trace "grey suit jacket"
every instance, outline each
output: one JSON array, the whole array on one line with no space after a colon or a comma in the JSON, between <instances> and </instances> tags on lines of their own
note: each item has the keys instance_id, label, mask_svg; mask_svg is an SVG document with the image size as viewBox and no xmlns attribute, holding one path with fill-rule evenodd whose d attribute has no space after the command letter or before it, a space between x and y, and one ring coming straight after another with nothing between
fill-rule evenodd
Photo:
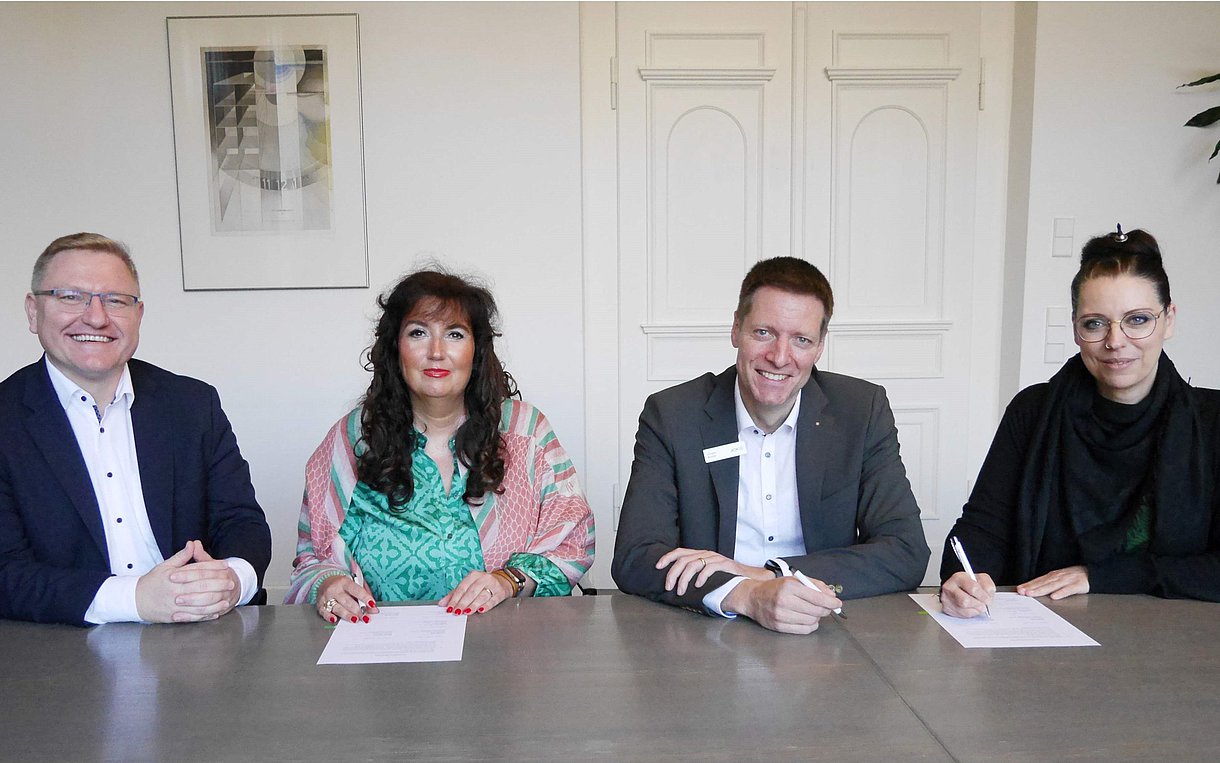
<instances>
[{"instance_id":1,"label":"grey suit jacket","mask_svg":"<svg viewBox=\"0 0 1220 763\"><path fill-rule=\"evenodd\" d=\"M791 565L814 578L842 586L841 598L857 598L910 589L922 580L930 553L900 454L894 418L883 388L859 379L815 370L803 391L798 419L796 452L798 500L806 555L786 558ZM703 588L690 587L683 597L664 590L665 570L654 569L659 557L676 547L708 549L730 557L734 556L738 493L738 458L705 463L702 450L738 440L733 388L738 376L734 367L718 375L708 374L650 396L640 417L633 465L618 528L611 574L621 590L704 612L702 597L733 577L725 572L714 573Z\"/></svg>"}]
</instances>

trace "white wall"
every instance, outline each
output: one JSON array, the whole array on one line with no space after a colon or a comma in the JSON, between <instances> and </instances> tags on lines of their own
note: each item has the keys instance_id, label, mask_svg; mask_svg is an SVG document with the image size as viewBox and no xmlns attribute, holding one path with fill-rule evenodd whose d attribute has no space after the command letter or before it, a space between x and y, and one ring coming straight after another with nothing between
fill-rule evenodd
<instances>
[{"instance_id":1,"label":"white wall","mask_svg":"<svg viewBox=\"0 0 1220 763\"><path fill-rule=\"evenodd\" d=\"M139 357L218 386L275 537L267 585L282 588L290 569L305 460L327 429L362 393L368 381L359 356L369 341L375 296L425 253L458 270L477 271L492 280L504 320L500 350L527 398L545 410L581 471L584 467L578 21L575 3L447 4L0 4L0 144L6 147L0 186L0 306L1 378L40 356L36 338L28 333L21 307L33 260L50 239L86 229L124 240L134 252L147 305ZM182 292L165 16L262 13L357 12L360 17L369 254L372 289L353 290Z\"/></svg>"},{"instance_id":2,"label":"white wall","mask_svg":"<svg viewBox=\"0 0 1220 763\"><path fill-rule=\"evenodd\" d=\"M1044 321L1047 306L1070 306L1069 283L1077 268L1079 247L1090 237L1113 230L1115 223L1148 229L1160 242L1178 311L1177 330L1165 348L1181 372L1199 386L1220 387L1220 354L1215 351L1220 314L1220 187L1216 183L1220 162L1205 163L1220 134L1220 128L1183 128L1186 119L1207 107L1220 105L1220 87L1175 90L1177 85L1220 70L1220 3L1050 3L1038 4L1032 138L1020 375L1021 387L1048 378L1061 364L1043 362ZM1052 221L1055 217L1075 217L1074 257L1051 258Z\"/></svg>"}]
</instances>

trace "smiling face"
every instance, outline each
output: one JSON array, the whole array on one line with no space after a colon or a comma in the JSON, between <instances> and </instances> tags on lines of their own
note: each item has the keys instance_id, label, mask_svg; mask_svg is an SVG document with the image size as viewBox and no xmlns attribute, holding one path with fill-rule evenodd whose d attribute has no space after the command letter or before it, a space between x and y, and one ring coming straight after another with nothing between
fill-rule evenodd
<instances>
[{"instance_id":1,"label":"smiling face","mask_svg":"<svg viewBox=\"0 0 1220 763\"><path fill-rule=\"evenodd\" d=\"M824 349L821 327L825 311L821 301L814 296L795 294L771 287L762 287L755 292L749 312L743 317L735 314L731 337L737 353L736 365L742 400L756 425L768 432L774 431L788 415L798 394L808 380Z\"/></svg>"},{"instance_id":2,"label":"smiling face","mask_svg":"<svg viewBox=\"0 0 1220 763\"><path fill-rule=\"evenodd\" d=\"M1110 400L1128 404L1137 403L1147 396L1154 382L1163 343L1173 335L1176 307L1172 304L1165 306L1161 304L1154 286L1148 279L1124 274L1116 276L1104 276L1092 278L1081 285L1075 320L1088 316L1098 316L1104 321L1118 321L1132 312L1145 312L1159 315L1151 335L1141 339L1131 339L1122 332L1118 323L1111 323L1105 339L1095 342L1085 342L1077 336L1075 340L1085 365L1096 381L1099 394Z\"/></svg>"},{"instance_id":3,"label":"smiling face","mask_svg":"<svg viewBox=\"0 0 1220 763\"><path fill-rule=\"evenodd\" d=\"M83 313L74 313L64 309L54 297L27 294L25 303L30 332L36 334L50 361L71 380L90 393L100 404L111 400L125 364L133 356L139 341L139 332L144 306L142 301L131 308L111 314L104 310L100 299L92 299ZM96 293L115 292L139 296L139 285L122 260L113 254L89 250L67 250L56 255L50 262L38 287L42 290L69 288Z\"/></svg>"},{"instance_id":4,"label":"smiling face","mask_svg":"<svg viewBox=\"0 0 1220 763\"><path fill-rule=\"evenodd\" d=\"M414 310L404 319L398 341L399 355L403 376L415 405L427 398L434 403L462 404L464 393L471 376L475 345L473 331L466 316L459 311L441 304L436 299L424 299L419 302Z\"/></svg>"}]
</instances>

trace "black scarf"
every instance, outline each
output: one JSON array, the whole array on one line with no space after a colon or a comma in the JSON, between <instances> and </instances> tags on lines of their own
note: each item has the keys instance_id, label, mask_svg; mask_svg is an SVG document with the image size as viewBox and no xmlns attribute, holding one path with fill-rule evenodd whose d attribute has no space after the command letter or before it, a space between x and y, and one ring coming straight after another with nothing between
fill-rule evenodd
<instances>
[{"instance_id":1,"label":"black scarf","mask_svg":"<svg viewBox=\"0 0 1220 763\"><path fill-rule=\"evenodd\" d=\"M1199 417L1189 388L1163 351L1152 389L1145 400L1123 413L1099 397L1095 381L1077 354L1050 381L1042 417L1037 424L1027 452L1018 501L1016 579L1024 581L1065 566L1097 563L1120 553L1141 502L1152 508L1151 538L1147 550L1153 553L1190 554L1205 551L1210 521L1211 486L1206 477L1205 452Z\"/></svg>"}]
</instances>

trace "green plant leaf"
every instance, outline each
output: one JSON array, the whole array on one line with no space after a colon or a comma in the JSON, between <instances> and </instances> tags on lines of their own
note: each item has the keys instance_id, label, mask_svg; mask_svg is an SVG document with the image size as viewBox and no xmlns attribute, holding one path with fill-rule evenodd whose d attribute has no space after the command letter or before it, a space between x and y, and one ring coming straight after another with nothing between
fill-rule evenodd
<instances>
[{"instance_id":1,"label":"green plant leaf","mask_svg":"<svg viewBox=\"0 0 1220 763\"><path fill-rule=\"evenodd\" d=\"M1193 116L1184 126L1197 127L1202 127L1210 125L1220 120L1220 106L1216 106L1208 109Z\"/></svg>"},{"instance_id":2,"label":"green plant leaf","mask_svg":"<svg viewBox=\"0 0 1220 763\"><path fill-rule=\"evenodd\" d=\"M1192 82L1182 84L1178 86L1179 88L1184 87L1192 87L1201 85L1216 81L1220 81L1220 73L1205 77Z\"/></svg>"},{"instance_id":3,"label":"green plant leaf","mask_svg":"<svg viewBox=\"0 0 1220 763\"><path fill-rule=\"evenodd\" d=\"M1209 162L1219 154L1220 154L1220 141L1218 141L1214 149L1212 154L1210 155L1208 160ZM1220 180L1217 181L1220 182Z\"/></svg>"}]
</instances>

